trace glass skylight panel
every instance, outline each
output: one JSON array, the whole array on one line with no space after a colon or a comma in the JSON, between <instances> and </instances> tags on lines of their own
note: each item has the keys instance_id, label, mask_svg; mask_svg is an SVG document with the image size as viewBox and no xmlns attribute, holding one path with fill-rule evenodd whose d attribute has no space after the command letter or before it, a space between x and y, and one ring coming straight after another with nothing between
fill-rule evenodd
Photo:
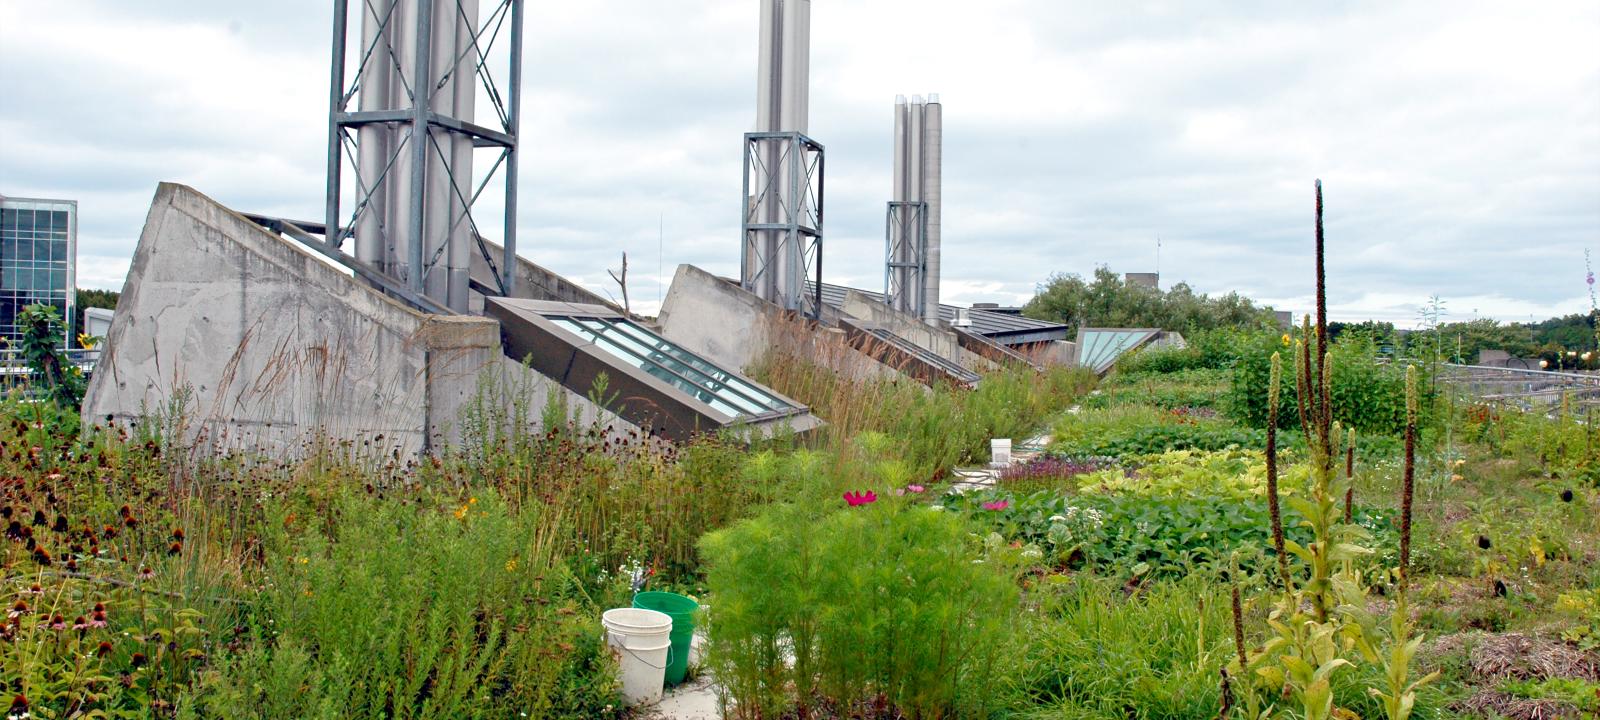
<instances>
[{"instance_id":1,"label":"glass skylight panel","mask_svg":"<svg viewBox=\"0 0 1600 720\"><path fill-rule=\"evenodd\" d=\"M1083 329L1080 339L1080 364L1094 369L1098 372L1107 369L1124 353L1139 346L1156 335L1157 331L1151 330L1107 330Z\"/></svg>"},{"instance_id":2,"label":"glass skylight panel","mask_svg":"<svg viewBox=\"0 0 1600 720\"><path fill-rule=\"evenodd\" d=\"M636 324L621 318L546 316L549 321L594 343L609 354L685 392L728 416L745 417L794 412L798 409L758 387Z\"/></svg>"}]
</instances>

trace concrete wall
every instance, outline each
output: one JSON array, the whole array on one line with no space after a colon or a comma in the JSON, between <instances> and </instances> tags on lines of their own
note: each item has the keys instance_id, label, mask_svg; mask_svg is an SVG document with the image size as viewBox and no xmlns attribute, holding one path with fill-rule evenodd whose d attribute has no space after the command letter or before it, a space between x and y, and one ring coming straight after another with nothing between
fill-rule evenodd
<instances>
[{"instance_id":1,"label":"concrete wall","mask_svg":"<svg viewBox=\"0 0 1600 720\"><path fill-rule=\"evenodd\" d=\"M853 289L848 289L840 309L848 316L877 325L902 338L970 370L983 371L997 369L997 364L962 347L955 333L946 329L934 327L913 316L896 310L884 303Z\"/></svg>"},{"instance_id":2,"label":"concrete wall","mask_svg":"<svg viewBox=\"0 0 1600 720\"><path fill-rule=\"evenodd\" d=\"M621 310L614 303L519 255L517 259L515 290L511 296L519 298L603 305ZM491 288L497 287L494 276L478 248L474 247L471 252L471 279ZM484 243L498 264L503 256L503 246L485 239ZM473 302L474 311L481 309L483 295L475 295Z\"/></svg>"},{"instance_id":3,"label":"concrete wall","mask_svg":"<svg viewBox=\"0 0 1600 720\"><path fill-rule=\"evenodd\" d=\"M794 317L776 305L765 301L735 284L691 265L679 265L663 303L658 319L661 335L721 365L744 372L770 350L777 349L811 358L851 379L897 377L893 370L849 347L842 331L822 325Z\"/></svg>"},{"instance_id":4,"label":"concrete wall","mask_svg":"<svg viewBox=\"0 0 1600 720\"><path fill-rule=\"evenodd\" d=\"M175 394L188 393L189 439L224 447L295 448L311 436L375 439L408 453L454 439L460 410L477 395L483 377L521 379L542 398L550 383L505 360L497 322L476 316L435 316L419 313L354 280L347 271L260 227L186 186L163 183L158 188L83 408L86 421L134 421L165 406Z\"/></svg>"}]
</instances>

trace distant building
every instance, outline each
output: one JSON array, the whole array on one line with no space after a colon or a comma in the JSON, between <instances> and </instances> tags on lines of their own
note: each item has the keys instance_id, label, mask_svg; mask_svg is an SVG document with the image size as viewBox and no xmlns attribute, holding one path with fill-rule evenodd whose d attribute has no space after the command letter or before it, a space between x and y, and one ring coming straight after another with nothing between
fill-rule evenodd
<instances>
[{"instance_id":1,"label":"distant building","mask_svg":"<svg viewBox=\"0 0 1600 720\"><path fill-rule=\"evenodd\" d=\"M1145 287L1159 290L1159 273L1130 273L1125 274L1124 279L1125 285L1132 287Z\"/></svg>"},{"instance_id":2,"label":"distant building","mask_svg":"<svg viewBox=\"0 0 1600 720\"><path fill-rule=\"evenodd\" d=\"M20 341L21 329L17 324L17 314L30 304L46 304L55 306L62 316L68 329L72 327L75 309L77 201L33 199L0 196L0 336L13 345Z\"/></svg>"}]
</instances>

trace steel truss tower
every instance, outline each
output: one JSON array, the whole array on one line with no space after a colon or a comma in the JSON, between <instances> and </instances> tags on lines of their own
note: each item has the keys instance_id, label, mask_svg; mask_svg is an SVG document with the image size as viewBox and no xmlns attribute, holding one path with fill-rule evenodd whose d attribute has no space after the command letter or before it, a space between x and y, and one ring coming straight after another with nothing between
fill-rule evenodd
<instances>
[{"instance_id":1,"label":"steel truss tower","mask_svg":"<svg viewBox=\"0 0 1600 720\"><path fill-rule=\"evenodd\" d=\"M360 37L353 77L346 78L351 8L349 0L334 0L333 48L327 154L326 250L345 256L344 240L354 238L354 258L366 279L398 296L427 296L455 313L468 311L469 289L492 295L511 295L514 282L523 14L527 0L498 0L486 15L480 14L479 0L358 0ZM504 188L502 252L496 258L486 245L473 207L496 178ZM474 284L468 276L473 249L480 253L493 275L493 286ZM474 155L481 148L496 155L482 180L474 186ZM354 204L346 218L341 213L347 160L353 170ZM494 114L490 126L475 123L480 88ZM495 52L495 43L504 36L509 46L503 56Z\"/></svg>"},{"instance_id":2,"label":"steel truss tower","mask_svg":"<svg viewBox=\"0 0 1600 720\"><path fill-rule=\"evenodd\" d=\"M741 286L761 297L812 317L820 317L820 302L825 154L823 146L808 136L810 0L762 0L756 131L745 135L741 232ZM806 283L813 283L814 293L806 294Z\"/></svg>"}]
</instances>

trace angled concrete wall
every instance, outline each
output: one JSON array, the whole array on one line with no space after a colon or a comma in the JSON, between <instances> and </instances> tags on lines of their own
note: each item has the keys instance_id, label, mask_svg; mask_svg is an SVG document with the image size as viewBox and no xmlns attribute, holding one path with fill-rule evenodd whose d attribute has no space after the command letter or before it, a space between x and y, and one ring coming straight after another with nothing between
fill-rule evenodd
<instances>
[{"instance_id":1,"label":"angled concrete wall","mask_svg":"<svg viewBox=\"0 0 1600 720\"><path fill-rule=\"evenodd\" d=\"M822 325L794 317L775 304L765 301L735 284L691 265L684 264L678 267L658 317L661 335L724 366L744 372L770 350L776 348L810 358L844 376L856 379L899 377L894 370L849 347L844 332L827 326L838 312L826 307Z\"/></svg>"},{"instance_id":2,"label":"angled concrete wall","mask_svg":"<svg viewBox=\"0 0 1600 720\"><path fill-rule=\"evenodd\" d=\"M187 186L163 183L158 187L84 405L85 420L132 422L165 406L177 392L189 393L190 439L222 447L292 448L313 436L376 439L409 454L454 438L459 411L477 395L481 377L522 381L541 401L552 384L503 357L498 322L476 316L436 316L419 313L354 280L349 272L263 229ZM587 403L573 395L573 406Z\"/></svg>"},{"instance_id":3,"label":"angled concrete wall","mask_svg":"<svg viewBox=\"0 0 1600 720\"><path fill-rule=\"evenodd\" d=\"M853 289L848 289L841 307L842 312L854 318L877 325L900 337L963 367L975 371L986 371L998 369L998 364L962 347L958 336L952 331L930 325L910 314L898 311L872 297Z\"/></svg>"}]
</instances>

